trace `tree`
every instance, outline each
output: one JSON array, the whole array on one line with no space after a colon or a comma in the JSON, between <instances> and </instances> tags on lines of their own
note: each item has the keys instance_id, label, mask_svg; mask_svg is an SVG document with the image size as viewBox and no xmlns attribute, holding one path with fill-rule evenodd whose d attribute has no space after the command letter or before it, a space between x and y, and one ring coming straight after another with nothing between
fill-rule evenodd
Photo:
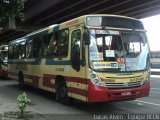
<instances>
[{"instance_id":1,"label":"tree","mask_svg":"<svg viewBox=\"0 0 160 120\"><path fill-rule=\"evenodd\" d=\"M12 16L16 17L20 17L22 13L22 11L24 8L24 1L22 0L0 0L0 18L3 19L10 17L14 17Z\"/></svg>"}]
</instances>

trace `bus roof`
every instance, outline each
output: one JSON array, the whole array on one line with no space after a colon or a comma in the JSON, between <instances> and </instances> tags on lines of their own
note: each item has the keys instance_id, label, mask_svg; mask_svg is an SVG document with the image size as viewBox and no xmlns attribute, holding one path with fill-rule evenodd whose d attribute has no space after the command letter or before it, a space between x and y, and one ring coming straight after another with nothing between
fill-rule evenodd
<instances>
[{"instance_id":1,"label":"bus roof","mask_svg":"<svg viewBox=\"0 0 160 120\"><path fill-rule=\"evenodd\" d=\"M99 16L107 17L111 17L124 18L137 21L140 22L142 22L138 19L134 18L120 15L106 14L90 14L88 15L84 15L70 20L62 23L60 25L60 29L65 29L63 28L71 27L75 25L81 24L82 23L86 23L86 19L87 17L91 17L94 16L92 17L96 16L99 17L97 16L101 17Z\"/></svg>"},{"instance_id":2,"label":"bus roof","mask_svg":"<svg viewBox=\"0 0 160 120\"><path fill-rule=\"evenodd\" d=\"M21 40L25 38L32 37L34 38L36 34L36 38L38 36L42 36L44 34L48 34L54 31L59 30L66 28L73 27L71 26L77 25L83 23L85 24L86 20L87 17L92 16L101 16L116 17L130 19L135 20L140 22L140 20L135 18L124 16L119 15L107 14L92 14L88 15L84 15L70 20L62 23L60 24L54 24L50 26L40 29L30 33L23 37L16 39L17 42L17 40ZM16 41L15 40L13 41L12 42Z\"/></svg>"},{"instance_id":3,"label":"bus roof","mask_svg":"<svg viewBox=\"0 0 160 120\"><path fill-rule=\"evenodd\" d=\"M93 16L106 16L110 17L108 16L113 17L117 17L130 19L139 21L141 20L131 17L119 15L107 14L91 14L89 15L84 15L84 17ZM82 17L83 17L83 16L82 15Z\"/></svg>"},{"instance_id":4,"label":"bus roof","mask_svg":"<svg viewBox=\"0 0 160 120\"><path fill-rule=\"evenodd\" d=\"M57 24L53 24L55 25L50 25L50 26L40 29L26 35L26 37L29 37L39 33L41 34L45 33L49 33L49 29L50 31L54 29L54 28L60 26Z\"/></svg>"}]
</instances>

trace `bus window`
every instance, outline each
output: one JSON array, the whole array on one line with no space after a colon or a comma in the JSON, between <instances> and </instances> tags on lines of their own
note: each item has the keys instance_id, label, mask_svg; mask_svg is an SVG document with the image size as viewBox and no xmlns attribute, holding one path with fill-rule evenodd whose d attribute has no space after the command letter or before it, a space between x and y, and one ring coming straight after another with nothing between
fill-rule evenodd
<instances>
[{"instance_id":1,"label":"bus window","mask_svg":"<svg viewBox=\"0 0 160 120\"><path fill-rule=\"evenodd\" d=\"M80 43L81 35L80 30L75 30L77 31L73 31L72 34L72 47L77 46L79 50L80 48Z\"/></svg>"},{"instance_id":2,"label":"bus window","mask_svg":"<svg viewBox=\"0 0 160 120\"><path fill-rule=\"evenodd\" d=\"M103 45L102 41L102 37L98 37L96 40L97 47L99 52L103 51L102 50L102 43Z\"/></svg>"},{"instance_id":3,"label":"bus window","mask_svg":"<svg viewBox=\"0 0 160 120\"><path fill-rule=\"evenodd\" d=\"M32 58L32 40L28 40L30 41L27 41L26 46L26 58Z\"/></svg>"},{"instance_id":4,"label":"bus window","mask_svg":"<svg viewBox=\"0 0 160 120\"><path fill-rule=\"evenodd\" d=\"M21 59L25 58L25 42L21 42L19 45L19 59Z\"/></svg>"},{"instance_id":5,"label":"bus window","mask_svg":"<svg viewBox=\"0 0 160 120\"><path fill-rule=\"evenodd\" d=\"M35 58L36 57L40 57L41 55L41 39L40 38L36 38L34 39L33 40L33 57Z\"/></svg>"},{"instance_id":6,"label":"bus window","mask_svg":"<svg viewBox=\"0 0 160 120\"><path fill-rule=\"evenodd\" d=\"M59 33L57 47L57 56L66 57L68 54L68 30L65 29L65 30L60 31Z\"/></svg>"},{"instance_id":7,"label":"bus window","mask_svg":"<svg viewBox=\"0 0 160 120\"><path fill-rule=\"evenodd\" d=\"M14 54L14 59L18 59L19 57L19 46L17 42L15 45L14 43L14 49L13 56Z\"/></svg>"},{"instance_id":8,"label":"bus window","mask_svg":"<svg viewBox=\"0 0 160 120\"><path fill-rule=\"evenodd\" d=\"M81 31L80 30L76 30L72 32L71 39L72 42L71 47L71 56L72 66L75 70L79 71L80 69L80 45L81 35Z\"/></svg>"},{"instance_id":9,"label":"bus window","mask_svg":"<svg viewBox=\"0 0 160 120\"><path fill-rule=\"evenodd\" d=\"M8 48L8 58L11 59L13 58L13 44L10 44Z\"/></svg>"},{"instance_id":10,"label":"bus window","mask_svg":"<svg viewBox=\"0 0 160 120\"><path fill-rule=\"evenodd\" d=\"M124 47L127 54L127 57L136 57L141 53L142 49L145 44L145 38L142 38L144 37L140 34L135 33L134 35L132 32L131 36L129 33L124 33L123 36Z\"/></svg>"},{"instance_id":11,"label":"bus window","mask_svg":"<svg viewBox=\"0 0 160 120\"><path fill-rule=\"evenodd\" d=\"M48 53L49 47L49 43L52 36L51 34L49 35L43 36L42 41L42 56L45 57Z\"/></svg>"},{"instance_id":12,"label":"bus window","mask_svg":"<svg viewBox=\"0 0 160 120\"><path fill-rule=\"evenodd\" d=\"M47 55L52 55L53 57L53 55L56 56L57 56L57 52L58 44L57 46L58 33L56 33L52 34L49 38L50 38L49 43L49 47L47 51Z\"/></svg>"}]
</instances>

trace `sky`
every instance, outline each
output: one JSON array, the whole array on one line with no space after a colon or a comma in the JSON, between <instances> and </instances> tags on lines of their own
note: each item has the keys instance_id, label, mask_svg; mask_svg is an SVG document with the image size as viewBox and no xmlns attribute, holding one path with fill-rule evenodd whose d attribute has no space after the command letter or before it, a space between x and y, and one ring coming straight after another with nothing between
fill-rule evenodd
<instances>
[{"instance_id":1,"label":"sky","mask_svg":"<svg viewBox=\"0 0 160 120\"><path fill-rule=\"evenodd\" d=\"M144 26L147 31L147 36L149 41L150 49L151 51L155 51L160 50L160 15L155 15L157 16L153 16L146 18L141 19L142 23L143 21Z\"/></svg>"}]
</instances>

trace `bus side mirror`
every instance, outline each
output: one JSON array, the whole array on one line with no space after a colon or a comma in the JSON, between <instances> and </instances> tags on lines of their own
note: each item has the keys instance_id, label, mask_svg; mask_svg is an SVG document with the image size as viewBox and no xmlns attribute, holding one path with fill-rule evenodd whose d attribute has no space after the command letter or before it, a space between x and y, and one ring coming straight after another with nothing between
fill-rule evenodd
<instances>
[{"instance_id":1,"label":"bus side mirror","mask_svg":"<svg viewBox=\"0 0 160 120\"><path fill-rule=\"evenodd\" d=\"M86 30L83 34L83 40L85 41L85 45L90 45L90 41L89 30L87 28Z\"/></svg>"}]
</instances>

